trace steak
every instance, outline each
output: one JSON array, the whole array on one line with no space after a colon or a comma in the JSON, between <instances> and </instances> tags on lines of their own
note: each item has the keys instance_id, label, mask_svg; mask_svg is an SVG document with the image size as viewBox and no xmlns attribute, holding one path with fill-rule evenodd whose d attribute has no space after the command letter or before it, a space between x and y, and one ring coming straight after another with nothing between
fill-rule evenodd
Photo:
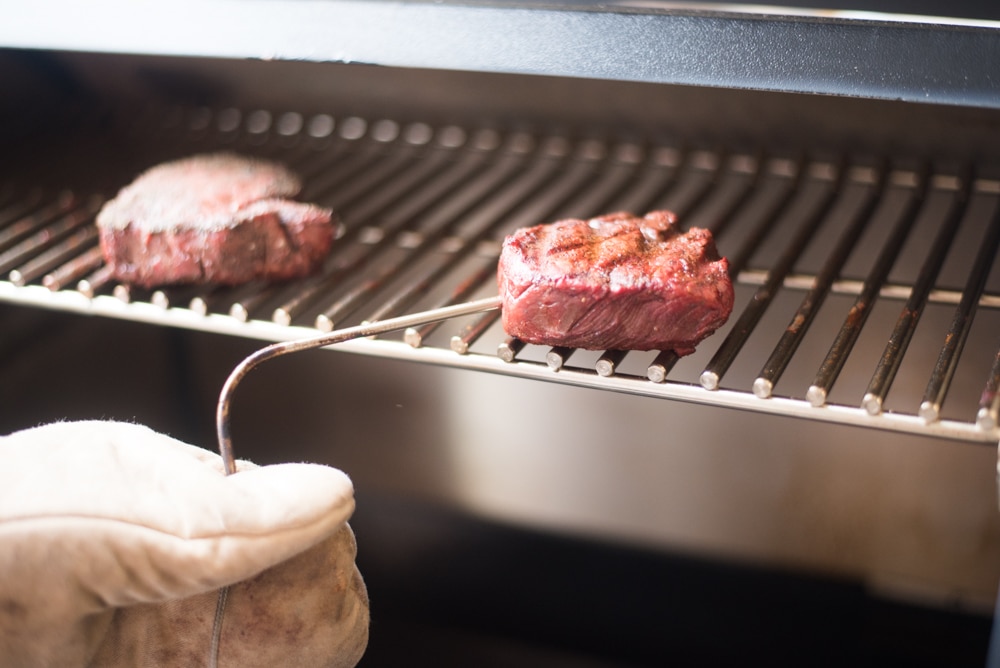
<instances>
[{"instance_id":1,"label":"steak","mask_svg":"<svg viewBox=\"0 0 1000 668\"><path fill-rule=\"evenodd\" d=\"M301 190L300 179L282 164L225 153L199 155L158 165L143 173L103 206L96 219L103 256L118 280L143 287L182 283L240 284L253 279L282 280L304 276L318 269L328 254L334 237L333 212L327 208L289 200Z\"/></svg>"},{"instance_id":2,"label":"steak","mask_svg":"<svg viewBox=\"0 0 1000 668\"><path fill-rule=\"evenodd\" d=\"M679 230L675 215L668 211L653 211L640 218L624 211L587 220L572 219L520 229L505 239L498 265L498 282L502 305L503 328L508 334L529 343L599 350L673 350L680 356L692 353L696 345L724 324L731 313L735 297L726 259L719 256L711 232L703 229Z\"/></svg>"}]
</instances>

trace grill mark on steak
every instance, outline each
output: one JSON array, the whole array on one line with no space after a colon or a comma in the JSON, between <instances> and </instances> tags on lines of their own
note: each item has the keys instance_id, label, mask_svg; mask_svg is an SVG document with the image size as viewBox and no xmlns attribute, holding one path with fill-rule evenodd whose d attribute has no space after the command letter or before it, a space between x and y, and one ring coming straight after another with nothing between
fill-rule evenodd
<instances>
[{"instance_id":1,"label":"grill mark on steak","mask_svg":"<svg viewBox=\"0 0 1000 668\"><path fill-rule=\"evenodd\" d=\"M549 246L546 251L546 254L553 255L564 254L583 249L584 250L589 249L589 246L587 242L581 239L570 239L562 243Z\"/></svg>"},{"instance_id":2,"label":"grill mark on steak","mask_svg":"<svg viewBox=\"0 0 1000 668\"><path fill-rule=\"evenodd\" d=\"M718 255L711 232L697 228L681 233L673 213L655 210L640 218L628 213L616 213L588 220L571 219L519 230L505 239L497 271L505 332L529 343L601 350L673 350L680 355L692 353L696 345L728 320L735 299L726 260Z\"/></svg>"}]
</instances>

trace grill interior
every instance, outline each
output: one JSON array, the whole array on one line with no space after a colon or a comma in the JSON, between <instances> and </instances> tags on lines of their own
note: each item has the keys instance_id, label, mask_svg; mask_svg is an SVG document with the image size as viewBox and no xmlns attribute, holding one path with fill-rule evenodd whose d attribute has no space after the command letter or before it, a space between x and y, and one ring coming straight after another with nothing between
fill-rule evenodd
<instances>
[{"instance_id":1,"label":"grill interior","mask_svg":"<svg viewBox=\"0 0 1000 668\"><path fill-rule=\"evenodd\" d=\"M1000 173L986 160L937 162L877 154L782 152L567 133L230 108L176 107L120 116L92 118L59 144L34 148L30 159L4 166L0 198L0 300L279 342L495 294L495 262L503 236L519 226L621 210L672 209L685 225L711 228L722 254L728 257L738 290L730 323L682 359L670 353L549 349L506 338L495 311L336 346L344 350L637 394L985 443L999 441L1000 269L994 266L1000 234ZM282 160L304 177L303 199L334 207L341 220L338 242L319 276L283 284L137 290L112 280L97 248L93 219L102 202L144 169L163 160L221 148Z\"/></svg>"},{"instance_id":2,"label":"grill interior","mask_svg":"<svg viewBox=\"0 0 1000 668\"><path fill-rule=\"evenodd\" d=\"M774 665L983 665L997 590L996 457L996 394L1000 320L1000 270L996 267L1000 145L995 24L849 12L781 12L773 7L663 3L240 2L239 31L233 31L234 3L207 1L192 15L165 3L30 3L0 23L0 299L5 430L56 419L132 419L191 443L214 446L214 400L232 366L265 342L301 338L362 322L495 295L493 272L500 239L514 227L615 209L674 208L687 226L711 227L733 268L738 298L731 321L690 356L554 350L508 342L493 313L337 345L348 354L306 353L268 364L236 401L236 453L261 464L310 460L342 468L356 484L359 564L373 596L373 634L363 666L398 665L421 652L442 665L579 666L733 665L751 655ZM95 245L93 218L101 203L142 171L161 161L225 148L282 160L305 176L306 197L337 209L342 221L339 241L321 276L282 285L136 291L110 280ZM952 15L990 19L980 2L961 2ZM917 12L918 6L889 1L862 3L871 9Z\"/></svg>"}]
</instances>

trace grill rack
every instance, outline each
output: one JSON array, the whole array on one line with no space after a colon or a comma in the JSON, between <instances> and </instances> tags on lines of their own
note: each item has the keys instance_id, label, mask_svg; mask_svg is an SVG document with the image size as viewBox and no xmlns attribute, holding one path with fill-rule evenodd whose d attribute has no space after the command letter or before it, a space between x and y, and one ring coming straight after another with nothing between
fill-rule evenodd
<instances>
[{"instance_id":1,"label":"grill rack","mask_svg":"<svg viewBox=\"0 0 1000 668\"><path fill-rule=\"evenodd\" d=\"M50 148L32 165L0 165L19 176L0 181L0 294L3 301L279 342L495 294L495 264L502 237L516 227L567 217L586 217L615 210L673 209L685 224L711 228L736 280L737 302L730 322L685 359L668 352L582 351L526 345L503 335L496 312L413 328L402 333L338 344L337 349L602 389L859 426L986 443L1000 441L1000 268L994 266L1000 237L1000 182L979 163L953 166L875 156L785 154L489 128L476 129L315 114L179 108L136 115L126 126L97 124L70 143ZM227 149L283 160L304 177L303 199L334 207L342 219L335 248L320 275L284 284L138 290L114 281L99 254L93 219L102 202L149 165L201 151ZM141 149L116 153L111 137L140 143ZM972 353L965 349L971 333L979 343ZM101 170L93 170L94 151L101 151ZM863 393L856 390L860 377L869 379ZM882 311L881 326L868 316Z\"/></svg>"}]
</instances>

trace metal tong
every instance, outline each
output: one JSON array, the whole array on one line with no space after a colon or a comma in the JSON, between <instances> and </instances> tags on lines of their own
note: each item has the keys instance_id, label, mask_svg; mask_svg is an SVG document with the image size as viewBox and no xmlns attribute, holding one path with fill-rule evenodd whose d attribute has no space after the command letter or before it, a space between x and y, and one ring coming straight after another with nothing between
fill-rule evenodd
<instances>
[{"instance_id":1,"label":"metal tong","mask_svg":"<svg viewBox=\"0 0 1000 668\"><path fill-rule=\"evenodd\" d=\"M246 358L233 370L222 388L217 407L216 420L219 451L223 459L226 476L236 472L235 458L230 429L231 398L238 384L249 372L263 362L286 354L330 345L354 339L367 337L447 319L501 308L501 298L496 296L448 306L337 330L314 337L276 343L261 349Z\"/></svg>"}]
</instances>

